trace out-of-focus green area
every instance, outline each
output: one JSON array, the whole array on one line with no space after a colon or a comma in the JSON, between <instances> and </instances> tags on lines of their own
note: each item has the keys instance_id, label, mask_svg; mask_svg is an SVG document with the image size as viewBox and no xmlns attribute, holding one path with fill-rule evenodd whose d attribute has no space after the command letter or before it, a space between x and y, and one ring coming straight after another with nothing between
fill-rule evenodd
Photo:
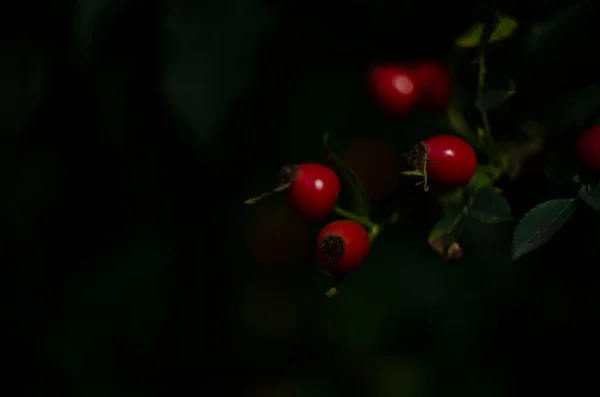
<instances>
[{"instance_id":1,"label":"out-of-focus green area","mask_svg":"<svg viewBox=\"0 0 600 397\"><path fill-rule=\"evenodd\" d=\"M441 213L434 200L399 174L403 156L417 140L440 132L443 116L422 113L401 121L385 118L372 106L364 89L369 68L378 62L449 57L454 38L469 27L481 8L475 3L367 1L286 2L249 0L215 2L87 0L28 9L25 5L5 19L0 54L0 233L7 307L3 352L11 372L5 388L29 396L113 396L194 395L265 397L371 396L376 397L466 396L499 397L553 392L573 395L594 386L599 302L596 251L599 217L586 209L548 245L518 262L509 262L511 224L467 226L462 242L466 256L457 266L450 266L426 245L428 232ZM325 160L320 137L328 130L333 148L355 168L380 217L397 209L403 218L380 235L365 266L343 284L340 296L328 300L322 293L331 285L314 260L315 237L320 225L307 224L290 213L280 196L246 207L242 201L272 188L281 164ZM510 105L516 114L543 114L547 105L597 81L598 49L590 17L576 14L574 1L508 2L508 9L519 21L520 45L498 43L487 67L514 75L517 93ZM565 193L564 187L527 177L504 187L517 218L538 202ZM459 77L466 92L475 85L475 74L468 55ZM503 110L497 111L499 135L514 133L503 129Z\"/></svg>"}]
</instances>

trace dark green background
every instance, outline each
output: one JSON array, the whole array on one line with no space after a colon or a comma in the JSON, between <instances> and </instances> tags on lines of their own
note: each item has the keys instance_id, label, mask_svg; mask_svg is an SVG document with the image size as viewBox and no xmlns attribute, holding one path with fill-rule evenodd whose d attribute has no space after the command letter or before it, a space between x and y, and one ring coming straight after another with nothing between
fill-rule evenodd
<instances>
[{"instance_id":1,"label":"dark green background","mask_svg":"<svg viewBox=\"0 0 600 397\"><path fill-rule=\"evenodd\" d=\"M198 394L221 396L516 396L554 392L572 395L595 388L599 300L597 262L598 216L585 207L546 247L516 262L509 262L511 224L470 227L464 237L465 258L457 267L446 264L426 245L427 233L441 212L411 181L401 181L393 198L375 204L381 216L395 208L405 217L381 236L364 268L346 281L338 298L324 298L328 282L313 259L313 240L320 225L306 225L289 214L279 197L252 207L241 204L247 198L271 188L280 165L324 158L319 139L328 130L335 150L366 140L389 141L398 153L407 152L416 140L440 132L440 116L420 114L405 120L388 120L373 108L364 90L368 69L378 62L449 57L454 38L495 5L469 2L416 1L134 1L88 0L21 5L1 16L0 76L1 248L7 308L2 323L2 358L8 368L4 394L34 396L140 396ZM515 118L532 114L542 117L570 93L599 82L598 8L590 2L538 0L505 5L521 24L514 40L490 47L489 68L516 78L517 94L507 108L492 114L498 135L512 137ZM544 199L573 196L570 187L527 177L513 184L502 181L516 218ZM464 91L472 94L476 68L468 52L458 63ZM566 162L578 130L565 129L555 145ZM371 179L386 178L384 171L371 174Z\"/></svg>"}]
</instances>

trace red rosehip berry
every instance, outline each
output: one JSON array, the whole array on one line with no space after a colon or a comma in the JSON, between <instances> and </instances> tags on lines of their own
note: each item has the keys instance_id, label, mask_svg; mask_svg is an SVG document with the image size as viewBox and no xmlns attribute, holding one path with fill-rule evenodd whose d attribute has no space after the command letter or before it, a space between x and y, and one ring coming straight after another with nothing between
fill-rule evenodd
<instances>
[{"instance_id":1,"label":"red rosehip berry","mask_svg":"<svg viewBox=\"0 0 600 397\"><path fill-rule=\"evenodd\" d=\"M280 171L279 175L280 183L276 188L257 197L246 200L245 204L253 204L271 195L284 192L288 203L295 212L307 220L316 221L322 220L332 213L341 187L339 179L336 173L328 167L319 164L309 163L297 165L285 165Z\"/></svg>"},{"instance_id":2,"label":"red rosehip berry","mask_svg":"<svg viewBox=\"0 0 600 397\"><path fill-rule=\"evenodd\" d=\"M317 257L320 263L331 276L336 277L342 277L357 270L363 263L367 257L370 249L370 241L367 233L363 226L352 220L339 220L326 225L319 234L317 240Z\"/></svg>"},{"instance_id":3,"label":"red rosehip berry","mask_svg":"<svg viewBox=\"0 0 600 397\"><path fill-rule=\"evenodd\" d=\"M594 171L600 171L600 125L596 125L583 132L579 138L576 146L576 150L579 161L587 168Z\"/></svg>"},{"instance_id":4,"label":"red rosehip berry","mask_svg":"<svg viewBox=\"0 0 600 397\"><path fill-rule=\"evenodd\" d=\"M420 88L421 97L420 102L423 107L432 110L441 110L445 109L449 102L452 86L452 77L449 69L444 63L433 61L423 61L415 64L414 73L415 79Z\"/></svg>"},{"instance_id":5,"label":"red rosehip berry","mask_svg":"<svg viewBox=\"0 0 600 397\"><path fill-rule=\"evenodd\" d=\"M310 163L287 166L283 167L280 173L280 177L284 183L290 183L285 192L285 195L288 203L293 210L305 219L313 221L323 220L332 213L341 188L340 180L335 172L331 169L323 165Z\"/></svg>"},{"instance_id":6,"label":"red rosehip berry","mask_svg":"<svg viewBox=\"0 0 600 397\"><path fill-rule=\"evenodd\" d=\"M477 164L477 159L476 154L471 145L462 139L452 135L448 135L444 134L435 136L417 144L413 150L413 160L416 170L426 174L428 179L435 183L451 187L456 187L468 184L476 172Z\"/></svg>"},{"instance_id":7,"label":"red rosehip berry","mask_svg":"<svg viewBox=\"0 0 600 397\"><path fill-rule=\"evenodd\" d=\"M419 92L414 75L409 69L400 65L394 65L390 66L381 66L377 67L371 72L370 81L371 89L378 103L388 112L405 115L413 110L419 98Z\"/></svg>"}]
</instances>

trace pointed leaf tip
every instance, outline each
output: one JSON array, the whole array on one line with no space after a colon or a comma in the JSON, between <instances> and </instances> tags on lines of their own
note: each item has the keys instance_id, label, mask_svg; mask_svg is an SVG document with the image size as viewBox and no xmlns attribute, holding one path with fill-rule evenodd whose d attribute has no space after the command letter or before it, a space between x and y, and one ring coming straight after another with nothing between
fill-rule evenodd
<instances>
[{"instance_id":1,"label":"pointed leaf tip","mask_svg":"<svg viewBox=\"0 0 600 397\"><path fill-rule=\"evenodd\" d=\"M491 90L486 92L485 92L480 96L477 99L475 103L476 108L481 111L486 111L491 110L498 107L508 100L514 93L509 90Z\"/></svg>"},{"instance_id":2,"label":"pointed leaf tip","mask_svg":"<svg viewBox=\"0 0 600 397\"><path fill-rule=\"evenodd\" d=\"M487 223L491 224L504 222L512 220L511 209L509 204L505 198L493 187L489 186L481 189L475 194L472 208L469 213L471 217L483 223Z\"/></svg>"},{"instance_id":3,"label":"pointed leaf tip","mask_svg":"<svg viewBox=\"0 0 600 397\"><path fill-rule=\"evenodd\" d=\"M479 46L482 36L484 30L486 25L480 22L476 22L471 28L461 35L454 41L456 45L461 48L474 48ZM518 27L516 20L507 16L499 16L498 23L495 28L489 39L489 43L495 42L509 38L514 33Z\"/></svg>"},{"instance_id":4,"label":"pointed leaf tip","mask_svg":"<svg viewBox=\"0 0 600 397\"><path fill-rule=\"evenodd\" d=\"M555 199L543 203L536 206L522 217L513 234L513 246L512 259L515 260L527 253L536 250L545 243L563 227L573 214L576 207L574 199Z\"/></svg>"}]
</instances>

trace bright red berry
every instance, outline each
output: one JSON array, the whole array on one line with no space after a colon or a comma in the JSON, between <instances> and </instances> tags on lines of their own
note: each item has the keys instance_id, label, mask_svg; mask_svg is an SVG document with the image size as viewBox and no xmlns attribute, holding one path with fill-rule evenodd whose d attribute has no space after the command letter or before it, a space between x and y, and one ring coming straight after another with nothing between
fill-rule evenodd
<instances>
[{"instance_id":1,"label":"bright red berry","mask_svg":"<svg viewBox=\"0 0 600 397\"><path fill-rule=\"evenodd\" d=\"M587 130L579 137L576 148L578 159L587 168L594 171L600 171L600 124Z\"/></svg>"},{"instance_id":2,"label":"bright red berry","mask_svg":"<svg viewBox=\"0 0 600 397\"><path fill-rule=\"evenodd\" d=\"M331 169L323 165L310 163L287 166L283 167L280 173L280 177L283 183L289 184L285 192L286 198L291 208L305 219L315 221L322 220L331 214L340 191L341 186L340 181L336 173Z\"/></svg>"},{"instance_id":3,"label":"bright red berry","mask_svg":"<svg viewBox=\"0 0 600 397\"><path fill-rule=\"evenodd\" d=\"M362 265L368 255L370 248L370 242L369 237L364 227L352 220L339 220L326 225L319 234L317 240L317 257L321 265L333 276L340 277L355 271Z\"/></svg>"},{"instance_id":4,"label":"bright red berry","mask_svg":"<svg viewBox=\"0 0 600 397\"><path fill-rule=\"evenodd\" d=\"M420 100L423 107L433 110L441 110L445 109L449 102L452 86L452 77L449 69L444 63L433 61L423 61L415 64L414 69L414 73L415 79L420 88L421 95Z\"/></svg>"},{"instance_id":5,"label":"bright red berry","mask_svg":"<svg viewBox=\"0 0 600 397\"><path fill-rule=\"evenodd\" d=\"M413 110L419 97L419 90L416 84L416 80L412 72L407 68L400 65L393 65L391 66L381 66L377 67L371 72L370 83L372 91L376 99L385 110L393 113L402 114L406 114Z\"/></svg>"},{"instance_id":6,"label":"bright red berry","mask_svg":"<svg viewBox=\"0 0 600 397\"><path fill-rule=\"evenodd\" d=\"M444 185L454 187L460 186L468 184L476 172L477 164L477 158L475 152L469 143L455 136L443 134L435 136L417 144L413 150L414 162L416 169L421 172L426 171L428 179L434 182Z\"/></svg>"}]
</instances>

